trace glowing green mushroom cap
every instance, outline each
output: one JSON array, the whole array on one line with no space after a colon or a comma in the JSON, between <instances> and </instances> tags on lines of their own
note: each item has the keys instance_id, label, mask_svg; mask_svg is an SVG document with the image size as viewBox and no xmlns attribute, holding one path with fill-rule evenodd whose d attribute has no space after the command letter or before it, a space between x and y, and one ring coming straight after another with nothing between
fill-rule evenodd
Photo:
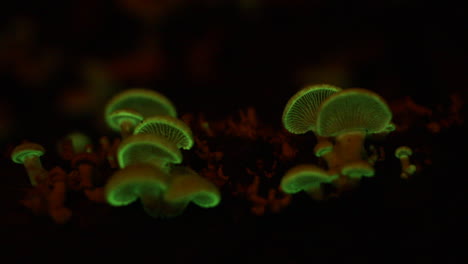
<instances>
[{"instance_id":1,"label":"glowing green mushroom cap","mask_svg":"<svg viewBox=\"0 0 468 264\"><path fill-rule=\"evenodd\" d=\"M185 149L189 149L193 146L194 142L191 129L182 121L176 118L169 116L155 116L144 119L142 123L135 127L134 134L153 134L162 136L168 139L179 147Z\"/></svg>"},{"instance_id":2,"label":"glowing green mushroom cap","mask_svg":"<svg viewBox=\"0 0 468 264\"><path fill-rule=\"evenodd\" d=\"M156 115L167 115L171 116L176 117L177 115L176 109L171 101L167 98L161 94L157 92L152 90L142 89L128 89L114 96L107 104L105 110L105 116L106 118L113 112L117 110L124 109L129 109L133 110L137 112L145 118Z\"/></svg>"},{"instance_id":3,"label":"glowing green mushroom cap","mask_svg":"<svg viewBox=\"0 0 468 264\"><path fill-rule=\"evenodd\" d=\"M286 174L282 179L280 185L285 193L293 194L299 192L303 190L308 190L319 187L321 183L330 183L339 176L337 175L330 175L324 170L314 165L310 165L300 165L296 166L289 170Z\"/></svg>"},{"instance_id":4,"label":"glowing green mushroom cap","mask_svg":"<svg viewBox=\"0 0 468 264\"><path fill-rule=\"evenodd\" d=\"M219 190L215 185L192 170L185 167L176 167L171 172L172 181L168 190L163 197L170 203L178 204L176 203L187 203L192 202L203 208L208 208L217 206L221 200L221 196Z\"/></svg>"},{"instance_id":5,"label":"glowing green mushroom cap","mask_svg":"<svg viewBox=\"0 0 468 264\"><path fill-rule=\"evenodd\" d=\"M407 146L399 146L395 151L395 156L399 159L403 157L407 157L412 155L412 149Z\"/></svg>"},{"instance_id":6,"label":"glowing green mushroom cap","mask_svg":"<svg viewBox=\"0 0 468 264\"><path fill-rule=\"evenodd\" d=\"M326 154L332 151L333 151L334 146L333 145L330 141L319 141L315 147L314 148L314 152L317 157L321 157Z\"/></svg>"},{"instance_id":7,"label":"glowing green mushroom cap","mask_svg":"<svg viewBox=\"0 0 468 264\"><path fill-rule=\"evenodd\" d=\"M383 98L373 92L363 89L355 88L341 91L327 98L322 104L318 110L317 121L317 133L322 136L336 136L348 131L364 131L368 133L375 133L380 132L386 128L392 117L391 111Z\"/></svg>"},{"instance_id":8,"label":"glowing green mushroom cap","mask_svg":"<svg viewBox=\"0 0 468 264\"><path fill-rule=\"evenodd\" d=\"M291 97L285 107L283 112L282 121L285 128L290 132L296 134L302 134L308 131L315 131L316 127L317 110L324 100L337 92L341 91L341 88L325 84L315 85L304 88Z\"/></svg>"},{"instance_id":9,"label":"glowing green mushroom cap","mask_svg":"<svg viewBox=\"0 0 468 264\"><path fill-rule=\"evenodd\" d=\"M344 165L341 171L342 174L348 176L349 178L353 178L370 177L374 176L374 169L369 163L362 161L359 161L350 163Z\"/></svg>"},{"instance_id":10,"label":"glowing green mushroom cap","mask_svg":"<svg viewBox=\"0 0 468 264\"><path fill-rule=\"evenodd\" d=\"M72 132L63 137L60 141L61 143L66 140L70 140L74 153L78 153L85 152L86 146L93 143L89 136L81 132ZM61 147L62 147L60 143L59 146L60 144L59 151L62 151Z\"/></svg>"},{"instance_id":11,"label":"glowing green mushroom cap","mask_svg":"<svg viewBox=\"0 0 468 264\"><path fill-rule=\"evenodd\" d=\"M105 189L105 196L108 203L113 206L124 206L134 202L143 195L157 197L162 195L162 193L166 191L168 187L168 175L157 169L153 166L145 164L137 164L128 166L114 173L106 184Z\"/></svg>"},{"instance_id":12,"label":"glowing green mushroom cap","mask_svg":"<svg viewBox=\"0 0 468 264\"><path fill-rule=\"evenodd\" d=\"M182 154L175 144L161 136L150 134L138 134L136 135L132 135L123 140L119 146L117 153L118 164L122 169L131 164L146 163L154 163L156 160L163 168L168 164L178 164L182 162Z\"/></svg>"},{"instance_id":13,"label":"glowing green mushroom cap","mask_svg":"<svg viewBox=\"0 0 468 264\"><path fill-rule=\"evenodd\" d=\"M118 109L106 115L106 121L110 128L115 131L120 131L122 122L126 121L131 123L134 127L138 124L143 120L143 116L138 112L134 110L130 109Z\"/></svg>"},{"instance_id":14,"label":"glowing green mushroom cap","mask_svg":"<svg viewBox=\"0 0 468 264\"><path fill-rule=\"evenodd\" d=\"M45 152L45 150L41 145L34 143L23 143L23 144L16 146L13 150L11 154L11 158L13 162L20 164L23 164L26 158L35 156L38 157L42 156Z\"/></svg>"}]
</instances>

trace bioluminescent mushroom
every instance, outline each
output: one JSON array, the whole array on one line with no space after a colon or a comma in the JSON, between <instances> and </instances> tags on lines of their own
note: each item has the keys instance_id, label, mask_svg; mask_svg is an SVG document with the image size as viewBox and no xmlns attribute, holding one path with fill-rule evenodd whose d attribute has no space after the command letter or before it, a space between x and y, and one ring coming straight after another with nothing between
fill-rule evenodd
<instances>
[{"instance_id":1,"label":"bioluminescent mushroom","mask_svg":"<svg viewBox=\"0 0 468 264\"><path fill-rule=\"evenodd\" d=\"M143 120L143 116L138 112L134 110L130 109L118 109L106 115L106 119L107 123L112 130L117 131L121 133L122 138L125 138L132 134L135 127Z\"/></svg>"},{"instance_id":2,"label":"bioluminescent mushroom","mask_svg":"<svg viewBox=\"0 0 468 264\"><path fill-rule=\"evenodd\" d=\"M410 164L409 157L413 154L412 149L406 146L399 146L395 151L395 156L399 159L400 159L402 170L400 177L406 179L411 175L415 173L416 169L416 165Z\"/></svg>"},{"instance_id":3,"label":"bioluminescent mushroom","mask_svg":"<svg viewBox=\"0 0 468 264\"><path fill-rule=\"evenodd\" d=\"M221 196L219 190L215 185L192 170L186 167L176 167L170 172L171 181L170 186L164 196L165 201L177 210L173 210L174 216L181 213L185 208L191 202L203 208L209 208L217 206L221 200Z\"/></svg>"},{"instance_id":4,"label":"bioluminescent mushroom","mask_svg":"<svg viewBox=\"0 0 468 264\"><path fill-rule=\"evenodd\" d=\"M24 165L27 171L31 185L35 186L41 182L46 181L48 172L43 168L39 157L45 153L45 149L41 145L34 143L30 143L26 142L19 145L14 148L11 154L11 158L13 162Z\"/></svg>"},{"instance_id":5,"label":"bioluminescent mushroom","mask_svg":"<svg viewBox=\"0 0 468 264\"><path fill-rule=\"evenodd\" d=\"M107 202L113 206L126 206L140 199L146 211L148 209L153 212L160 209L163 202L163 193L168 189L168 174L160 170L149 164L132 164L114 173L106 184L104 191Z\"/></svg>"},{"instance_id":6,"label":"bioluminescent mushroom","mask_svg":"<svg viewBox=\"0 0 468 264\"><path fill-rule=\"evenodd\" d=\"M95 153L84 152L74 156L71 163L72 168L78 170L78 175L80 179L80 187L86 189L93 188L98 185L102 184L103 181L102 176L99 172L97 168L98 167L99 159L98 155Z\"/></svg>"},{"instance_id":7,"label":"bioluminescent mushroom","mask_svg":"<svg viewBox=\"0 0 468 264\"><path fill-rule=\"evenodd\" d=\"M177 145L177 147L182 148L188 150L193 146L194 142L191 129L182 121L176 118L169 116L154 116L145 119L142 123L135 127L134 134L153 134L165 137L170 141Z\"/></svg>"},{"instance_id":8,"label":"bioluminescent mushroom","mask_svg":"<svg viewBox=\"0 0 468 264\"><path fill-rule=\"evenodd\" d=\"M182 162L182 154L175 144L167 139L161 136L150 134L137 134L128 137L121 142L117 151L117 158L120 168L124 168L128 165L142 163L151 164L157 167L163 171L168 172L171 164L178 164Z\"/></svg>"},{"instance_id":9,"label":"bioluminescent mushroom","mask_svg":"<svg viewBox=\"0 0 468 264\"><path fill-rule=\"evenodd\" d=\"M336 137L335 149L338 155L343 162L343 167L341 172L353 177L370 176L374 176L374 169L366 162L362 158L364 140L367 135L382 132L389 124L392 117L392 114L384 99L375 93L364 89L354 88L356 89L348 89L334 94L324 100L318 110L317 121L317 134L321 136L330 137Z\"/></svg>"},{"instance_id":10,"label":"bioluminescent mushroom","mask_svg":"<svg viewBox=\"0 0 468 264\"><path fill-rule=\"evenodd\" d=\"M317 110L324 100L330 96L342 90L340 88L325 84L320 85L314 85L302 89L290 98L283 111L282 120L285 129L294 134L302 134L308 131L315 131L316 127Z\"/></svg>"},{"instance_id":11,"label":"bioluminescent mushroom","mask_svg":"<svg viewBox=\"0 0 468 264\"><path fill-rule=\"evenodd\" d=\"M294 167L287 171L285 175L282 179L280 185L282 189L285 193L292 194L302 191L308 191L316 189L319 189L322 183L330 183L338 177L338 175L331 175L326 171L314 165L305 164L307 165L299 165Z\"/></svg>"},{"instance_id":12,"label":"bioluminescent mushroom","mask_svg":"<svg viewBox=\"0 0 468 264\"><path fill-rule=\"evenodd\" d=\"M71 160L74 154L81 153L86 151L86 147L92 143L91 139L86 135L80 132L72 132L63 137L57 144L57 148L58 152L63 159L67 160Z\"/></svg>"},{"instance_id":13,"label":"bioluminescent mushroom","mask_svg":"<svg viewBox=\"0 0 468 264\"><path fill-rule=\"evenodd\" d=\"M370 165L368 161L357 161L342 167L341 174L346 175L351 178L360 178L364 176L365 177L370 177L374 176L374 170L372 166Z\"/></svg>"},{"instance_id":14,"label":"bioluminescent mushroom","mask_svg":"<svg viewBox=\"0 0 468 264\"><path fill-rule=\"evenodd\" d=\"M105 111L105 117L109 116L113 111L124 109L129 109L137 112L145 118L157 115L166 115L176 117L177 115L176 109L171 101L167 98L161 94L155 91L146 89L128 89L116 95L110 99L106 106Z\"/></svg>"},{"instance_id":15,"label":"bioluminescent mushroom","mask_svg":"<svg viewBox=\"0 0 468 264\"><path fill-rule=\"evenodd\" d=\"M314 152L316 156L322 158L326 161L328 168L328 174L333 175L338 175L341 171L341 167L342 163L334 150L334 145L328 139L318 136L319 140L317 144L314 148Z\"/></svg>"}]
</instances>

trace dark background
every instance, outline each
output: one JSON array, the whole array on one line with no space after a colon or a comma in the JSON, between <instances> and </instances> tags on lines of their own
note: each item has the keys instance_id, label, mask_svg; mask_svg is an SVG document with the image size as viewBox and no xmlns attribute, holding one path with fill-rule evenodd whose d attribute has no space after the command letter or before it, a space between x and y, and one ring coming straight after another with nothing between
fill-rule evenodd
<instances>
[{"instance_id":1,"label":"dark background","mask_svg":"<svg viewBox=\"0 0 468 264\"><path fill-rule=\"evenodd\" d=\"M389 138L386 147L390 149L405 144L427 150L420 159L429 158L433 163L409 181L399 180L399 161L393 160L377 166L377 177L365 180L357 191L345 197L325 202L315 202L304 194L295 195L292 204L279 215L251 216L244 202L226 196L217 208L205 210L192 206L179 218L155 221L146 215L137 204L122 209L90 204L74 205L83 212L68 225L58 226L43 218L35 218L17 204L21 188L27 185L24 170L9 160L9 149L24 139L39 142L52 152L58 138L73 130L83 131L95 138L111 134L103 124L102 109L105 101L117 92L129 87L143 87L157 90L172 99L181 114L202 112L211 120L219 120L247 106L254 106L262 121L280 130L281 112L289 97L306 84L329 83L345 88L359 87L375 91L389 101L409 96L417 103L433 110L450 105L449 94L456 92L466 100L466 8L449 2L430 4L425 1L268 1L264 0L224 1L86 1L20 1L5 3L1 10L0 73L2 89L0 116L2 153L2 213L3 241L18 264L45 259L56 262L77 258L117 260L121 254L151 262L268 262L297 263L305 261L376 262L403 257L402 253L410 253L415 263L430 263L442 243L456 249L455 239L462 238L466 243L466 168L462 167L466 157L466 125L450 127L434 135L419 126ZM53 166L56 156L52 153L42 161L45 167ZM450 253L446 258L457 261L458 256Z\"/></svg>"}]
</instances>

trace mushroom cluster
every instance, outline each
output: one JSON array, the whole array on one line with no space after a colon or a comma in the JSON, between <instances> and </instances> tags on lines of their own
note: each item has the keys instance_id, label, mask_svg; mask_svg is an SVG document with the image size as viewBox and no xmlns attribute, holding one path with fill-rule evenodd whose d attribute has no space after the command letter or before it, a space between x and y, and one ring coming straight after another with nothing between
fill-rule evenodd
<instances>
[{"instance_id":1,"label":"mushroom cluster","mask_svg":"<svg viewBox=\"0 0 468 264\"><path fill-rule=\"evenodd\" d=\"M175 107L170 100L155 91L142 89L130 89L114 96L105 107L105 119L111 129L120 133L121 137L111 142L108 137L102 137L99 141L99 148L94 149L91 139L85 134L78 132L70 133L57 142L57 151L63 162L64 167L55 167L50 170L43 168L40 158L46 151L41 145L26 141L14 148L11 153L12 162L24 165L32 187L27 189L27 196L20 202L36 214L48 215L57 223L63 224L69 221L73 211L66 207L66 198L68 192L83 192L87 199L93 202L121 206L127 205L138 199L142 202L145 210L150 216L166 218L180 215L191 202L203 208L213 207L219 204L221 198L219 190L214 184L191 169L177 165L182 163L183 159L181 149L188 150L195 144L191 129L182 121L178 119ZM72 171L67 172L62 168L68 168Z\"/></svg>"},{"instance_id":2,"label":"mushroom cluster","mask_svg":"<svg viewBox=\"0 0 468 264\"><path fill-rule=\"evenodd\" d=\"M112 175L105 186L105 196L108 203L113 206L122 206L130 204L139 198L148 214L156 218L172 217L181 214L190 202L205 208L216 206L220 201L220 194L216 186L189 168L177 165L182 163L183 157L180 149L188 150L193 146L194 142L191 130L184 122L177 118L177 112L171 101L162 95L154 91L141 89L131 89L118 94L111 99L106 106L105 115L109 127L121 134L122 140L117 149L116 154L119 170Z\"/></svg>"},{"instance_id":3,"label":"mushroom cluster","mask_svg":"<svg viewBox=\"0 0 468 264\"><path fill-rule=\"evenodd\" d=\"M362 177L371 177L375 175L374 166L375 158L369 156L364 146L365 138L373 134L385 135L395 130L395 125L391 123L392 113L384 99L374 92L359 88L343 89L330 85L322 84L304 88L291 97L284 110L282 120L285 129L294 134L303 134L309 131L313 132L318 142L314 149L316 157L323 158L326 162L328 168L321 168L312 164L299 165L290 169L282 179L281 186L286 193L296 193L300 191L305 191L309 193L319 193L322 184L331 183L338 187L358 182Z\"/></svg>"}]
</instances>

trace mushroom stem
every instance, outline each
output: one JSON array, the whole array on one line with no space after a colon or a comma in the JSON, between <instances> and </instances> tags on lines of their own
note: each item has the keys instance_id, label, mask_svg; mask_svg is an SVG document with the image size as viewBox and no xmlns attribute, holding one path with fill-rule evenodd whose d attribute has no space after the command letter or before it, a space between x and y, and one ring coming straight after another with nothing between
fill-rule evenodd
<instances>
[{"instance_id":1,"label":"mushroom stem","mask_svg":"<svg viewBox=\"0 0 468 264\"><path fill-rule=\"evenodd\" d=\"M328 172L331 176L340 174L341 168L341 161L336 153L335 148L328 138L315 134L317 138L318 142L314 149L314 152L317 157L321 157L322 158L326 161L328 168Z\"/></svg>"},{"instance_id":2,"label":"mushroom stem","mask_svg":"<svg viewBox=\"0 0 468 264\"><path fill-rule=\"evenodd\" d=\"M31 155L31 156L25 158L24 161L24 165L25 167L31 183L34 186L36 186L47 178L47 171L43 168L39 157L35 155Z\"/></svg>"},{"instance_id":3,"label":"mushroom stem","mask_svg":"<svg viewBox=\"0 0 468 264\"><path fill-rule=\"evenodd\" d=\"M148 163L156 167L165 173L169 173L170 169L169 163L165 160L157 157L151 158L153 159L148 160Z\"/></svg>"},{"instance_id":4,"label":"mushroom stem","mask_svg":"<svg viewBox=\"0 0 468 264\"><path fill-rule=\"evenodd\" d=\"M362 153L365 136L365 131L354 131L352 132L347 132L337 136L335 141L337 142L335 146L337 154L342 160L343 164L346 164L354 162L362 161Z\"/></svg>"},{"instance_id":5,"label":"mushroom stem","mask_svg":"<svg viewBox=\"0 0 468 264\"><path fill-rule=\"evenodd\" d=\"M124 120L120 125L121 131L121 135L123 139L128 137L129 136L133 134L134 124L130 121Z\"/></svg>"},{"instance_id":6,"label":"mushroom stem","mask_svg":"<svg viewBox=\"0 0 468 264\"><path fill-rule=\"evenodd\" d=\"M53 188L48 196L48 207L49 213L56 223L62 224L68 221L71 216L71 212L68 208L64 207L66 192L66 183L63 181L57 181L53 183Z\"/></svg>"},{"instance_id":7,"label":"mushroom stem","mask_svg":"<svg viewBox=\"0 0 468 264\"><path fill-rule=\"evenodd\" d=\"M86 188L90 188L94 187L92 183L92 179L93 175L95 172L95 168L93 165L85 163L81 163L78 167L79 174L81 179L81 187Z\"/></svg>"},{"instance_id":8,"label":"mushroom stem","mask_svg":"<svg viewBox=\"0 0 468 264\"><path fill-rule=\"evenodd\" d=\"M409 157L410 156L404 155L400 157L400 161L402 170L400 177L406 179L416 171L416 166L412 164L410 164Z\"/></svg>"},{"instance_id":9,"label":"mushroom stem","mask_svg":"<svg viewBox=\"0 0 468 264\"><path fill-rule=\"evenodd\" d=\"M98 203L107 203L105 196L104 188L100 187L97 188L85 189L84 192L87 198L91 201Z\"/></svg>"},{"instance_id":10,"label":"mushroom stem","mask_svg":"<svg viewBox=\"0 0 468 264\"><path fill-rule=\"evenodd\" d=\"M337 175L340 173L342 165L342 162L335 151L333 150L321 156L325 159L325 160L328 166L328 172L331 176L336 175Z\"/></svg>"}]
</instances>

